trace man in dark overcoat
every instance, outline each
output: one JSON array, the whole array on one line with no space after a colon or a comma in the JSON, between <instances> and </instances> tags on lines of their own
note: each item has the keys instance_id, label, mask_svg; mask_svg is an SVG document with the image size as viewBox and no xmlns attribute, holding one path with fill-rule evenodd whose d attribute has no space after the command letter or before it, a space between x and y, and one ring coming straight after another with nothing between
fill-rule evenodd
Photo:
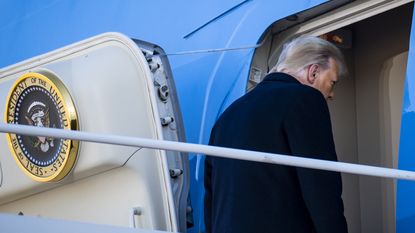
<instances>
[{"instance_id":1,"label":"man in dark overcoat","mask_svg":"<svg viewBox=\"0 0 415 233\"><path fill-rule=\"evenodd\" d=\"M340 76L344 75L346 70L343 56L337 47L329 42L320 38L311 36L303 36L293 40L285 45L277 63L268 75L253 90L237 100L222 114L212 129L209 145L274 153L318 159L337 161L329 112L326 100L334 98L333 88ZM206 156L205 164L205 220L207 233L342 233L347 232L347 224L344 214L341 177L339 173L312 169Z\"/></svg>"}]
</instances>

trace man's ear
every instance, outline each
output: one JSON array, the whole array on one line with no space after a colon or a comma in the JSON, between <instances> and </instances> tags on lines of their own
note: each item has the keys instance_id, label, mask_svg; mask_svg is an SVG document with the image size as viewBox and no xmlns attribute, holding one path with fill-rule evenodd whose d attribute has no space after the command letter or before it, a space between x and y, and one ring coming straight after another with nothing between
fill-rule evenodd
<instances>
[{"instance_id":1,"label":"man's ear","mask_svg":"<svg viewBox=\"0 0 415 233\"><path fill-rule=\"evenodd\" d=\"M318 75L318 71L319 67L317 64L312 64L308 66L307 75L307 81L311 84L313 84Z\"/></svg>"}]
</instances>

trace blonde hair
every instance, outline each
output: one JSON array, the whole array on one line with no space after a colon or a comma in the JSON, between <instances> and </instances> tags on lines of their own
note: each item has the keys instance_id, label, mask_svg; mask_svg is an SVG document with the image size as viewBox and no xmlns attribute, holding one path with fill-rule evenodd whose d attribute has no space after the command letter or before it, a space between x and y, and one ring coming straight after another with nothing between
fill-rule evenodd
<instances>
[{"instance_id":1,"label":"blonde hair","mask_svg":"<svg viewBox=\"0 0 415 233\"><path fill-rule=\"evenodd\" d=\"M339 78L347 75L347 70L343 56L340 50L333 44L321 38L307 35L298 37L285 44L279 57L277 64L272 68L270 72L280 72L297 73L302 71L310 65L315 64L319 65L324 69L329 69L329 57L335 60L337 65Z\"/></svg>"}]
</instances>

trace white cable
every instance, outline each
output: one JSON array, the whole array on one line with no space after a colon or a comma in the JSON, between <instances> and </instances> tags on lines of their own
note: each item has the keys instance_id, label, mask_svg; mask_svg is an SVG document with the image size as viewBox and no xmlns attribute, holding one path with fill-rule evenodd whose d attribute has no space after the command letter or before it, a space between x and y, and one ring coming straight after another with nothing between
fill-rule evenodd
<instances>
[{"instance_id":1,"label":"white cable","mask_svg":"<svg viewBox=\"0 0 415 233\"><path fill-rule=\"evenodd\" d=\"M204 154L219 157L253 161L267 163L318 169L356 174L408 180L415 180L415 172L410 171L363 165L306 158L276 154L235 149L195 144L133 137L121 136L75 131L20 125L8 124L0 123L0 132L36 136L43 136L84 141L109 144L141 147L186 152Z\"/></svg>"},{"instance_id":2,"label":"white cable","mask_svg":"<svg viewBox=\"0 0 415 233\"><path fill-rule=\"evenodd\" d=\"M241 50L254 49L259 47L262 46L263 42L260 43L260 44L245 46L238 47L224 48L215 48L209 49L193 50L170 53L162 54L148 55L151 56L169 56L186 55L203 53L207 53L224 52L228 51Z\"/></svg>"}]
</instances>

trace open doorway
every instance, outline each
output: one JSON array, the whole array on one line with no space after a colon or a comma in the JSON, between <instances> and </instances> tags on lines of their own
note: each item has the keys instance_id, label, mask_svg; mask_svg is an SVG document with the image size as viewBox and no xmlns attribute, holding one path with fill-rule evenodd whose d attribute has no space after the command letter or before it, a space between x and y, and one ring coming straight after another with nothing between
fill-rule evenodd
<instances>
[{"instance_id":1,"label":"open doorway","mask_svg":"<svg viewBox=\"0 0 415 233\"><path fill-rule=\"evenodd\" d=\"M408 3L384 11L380 13L332 30L319 33L317 28L312 34L319 35L327 33L346 32L348 43L341 48L347 60L350 75L336 84L335 101L329 101L333 129L339 161L393 168L397 168L403 92L407 61L413 9L413 3ZM345 206L345 213L348 223L350 233L395 232L396 184L394 180L373 177L342 174L343 182L343 198ZM282 36L268 36L262 47L258 48L255 53L247 86L248 91L254 87L272 67L275 63L282 40ZM292 35L284 34L285 38L294 37L299 30L292 30ZM267 34L275 33L278 24L274 24Z\"/></svg>"}]
</instances>

